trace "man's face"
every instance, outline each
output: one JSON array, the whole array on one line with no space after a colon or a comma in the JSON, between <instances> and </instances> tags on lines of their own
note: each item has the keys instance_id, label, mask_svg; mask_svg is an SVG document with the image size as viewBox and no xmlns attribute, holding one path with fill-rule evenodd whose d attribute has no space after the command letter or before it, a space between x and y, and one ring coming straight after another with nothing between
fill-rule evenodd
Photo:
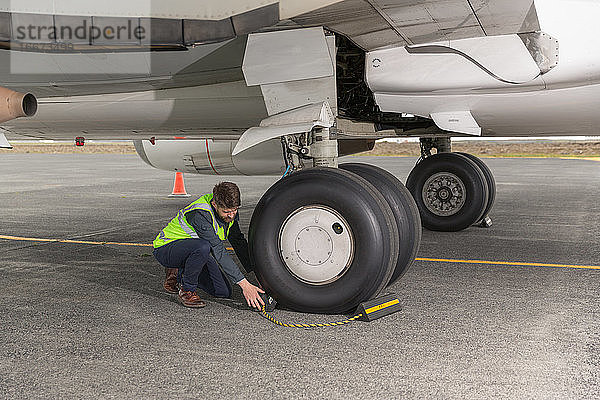
<instances>
[{"instance_id":1,"label":"man's face","mask_svg":"<svg viewBox=\"0 0 600 400\"><path fill-rule=\"evenodd\" d=\"M226 223L229 223L233 221L238 211L239 207L231 208L222 208L217 205L214 201L211 201L211 203L217 212L219 218Z\"/></svg>"}]
</instances>

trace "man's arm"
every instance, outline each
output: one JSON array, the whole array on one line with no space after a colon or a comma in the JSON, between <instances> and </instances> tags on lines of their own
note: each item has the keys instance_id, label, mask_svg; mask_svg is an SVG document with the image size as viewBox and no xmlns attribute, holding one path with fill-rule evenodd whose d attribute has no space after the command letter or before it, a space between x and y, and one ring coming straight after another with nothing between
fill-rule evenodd
<instances>
[{"instance_id":1,"label":"man's arm","mask_svg":"<svg viewBox=\"0 0 600 400\"><path fill-rule=\"evenodd\" d=\"M186 218L192 226L200 238L209 241L213 255L216 260L220 265L224 272L230 279L241 287L244 296L249 306L255 308L260 309L264 302L258 293L264 293L263 290L251 284L243 275L227 251L221 240L216 234L212 225L212 217L206 212L198 210L193 210L186 214Z\"/></svg>"},{"instance_id":2,"label":"man's arm","mask_svg":"<svg viewBox=\"0 0 600 400\"><path fill-rule=\"evenodd\" d=\"M234 222L229 231L228 241L230 242L236 254L242 265L247 272L253 271L254 269L251 259L249 255L248 247L248 243L240 228L237 216Z\"/></svg>"},{"instance_id":3,"label":"man's arm","mask_svg":"<svg viewBox=\"0 0 600 400\"><path fill-rule=\"evenodd\" d=\"M212 219L208 212L199 210L194 210L186 213L186 218L192 226L200 238L206 240L210 243L212 252L215 259L220 265L226 275L234 282L238 284L245 278L236 264L228 252L220 238L215 233L212 223Z\"/></svg>"}]
</instances>

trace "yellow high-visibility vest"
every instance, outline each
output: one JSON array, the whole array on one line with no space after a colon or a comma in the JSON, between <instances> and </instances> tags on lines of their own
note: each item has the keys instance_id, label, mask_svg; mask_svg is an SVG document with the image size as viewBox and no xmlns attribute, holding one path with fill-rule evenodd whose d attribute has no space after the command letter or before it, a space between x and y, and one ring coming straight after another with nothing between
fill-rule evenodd
<instances>
[{"instance_id":1,"label":"yellow high-visibility vest","mask_svg":"<svg viewBox=\"0 0 600 400\"><path fill-rule=\"evenodd\" d=\"M218 237L222 240L226 240L230 229L234 221L229 223L226 231L218 222L210 203L213 197L213 193L208 193L203 196L178 212L177 216L173 218L165 228L158 234L153 243L153 247L157 248L178 239L200 238L186 218L187 213L194 210L204 210L209 212L212 218L213 227Z\"/></svg>"}]
</instances>

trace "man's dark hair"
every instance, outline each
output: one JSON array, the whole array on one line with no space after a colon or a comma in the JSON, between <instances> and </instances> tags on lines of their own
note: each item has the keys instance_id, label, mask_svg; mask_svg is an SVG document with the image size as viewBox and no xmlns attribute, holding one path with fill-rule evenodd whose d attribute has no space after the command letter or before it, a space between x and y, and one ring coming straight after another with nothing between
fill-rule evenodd
<instances>
[{"instance_id":1,"label":"man's dark hair","mask_svg":"<svg viewBox=\"0 0 600 400\"><path fill-rule=\"evenodd\" d=\"M213 199L219 208L229 209L241 206L240 196L240 192L237 185L231 182L221 182L214 186L213 191Z\"/></svg>"}]
</instances>

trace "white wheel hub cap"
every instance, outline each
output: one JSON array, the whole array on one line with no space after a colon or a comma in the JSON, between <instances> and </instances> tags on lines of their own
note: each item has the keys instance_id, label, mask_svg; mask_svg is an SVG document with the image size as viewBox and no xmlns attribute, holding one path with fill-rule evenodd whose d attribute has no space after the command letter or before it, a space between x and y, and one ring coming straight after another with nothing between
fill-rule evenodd
<instances>
[{"instance_id":1,"label":"white wheel hub cap","mask_svg":"<svg viewBox=\"0 0 600 400\"><path fill-rule=\"evenodd\" d=\"M315 205L300 208L291 214L284 222L281 228L279 238L279 248L282 259L290 272L304 282L316 285L326 284L334 281L342 276L351 263L354 247L352 231L343 217L333 209L323 206Z\"/></svg>"},{"instance_id":2,"label":"white wheel hub cap","mask_svg":"<svg viewBox=\"0 0 600 400\"><path fill-rule=\"evenodd\" d=\"M425 183L422 190L422 198L425 205L429 211L438 216L450 216L456 214L464 205L466 197L466 190L464 184L460 178L453 174L448 172L439 172L428 178Z\"/></svg>"}]
</instances>

